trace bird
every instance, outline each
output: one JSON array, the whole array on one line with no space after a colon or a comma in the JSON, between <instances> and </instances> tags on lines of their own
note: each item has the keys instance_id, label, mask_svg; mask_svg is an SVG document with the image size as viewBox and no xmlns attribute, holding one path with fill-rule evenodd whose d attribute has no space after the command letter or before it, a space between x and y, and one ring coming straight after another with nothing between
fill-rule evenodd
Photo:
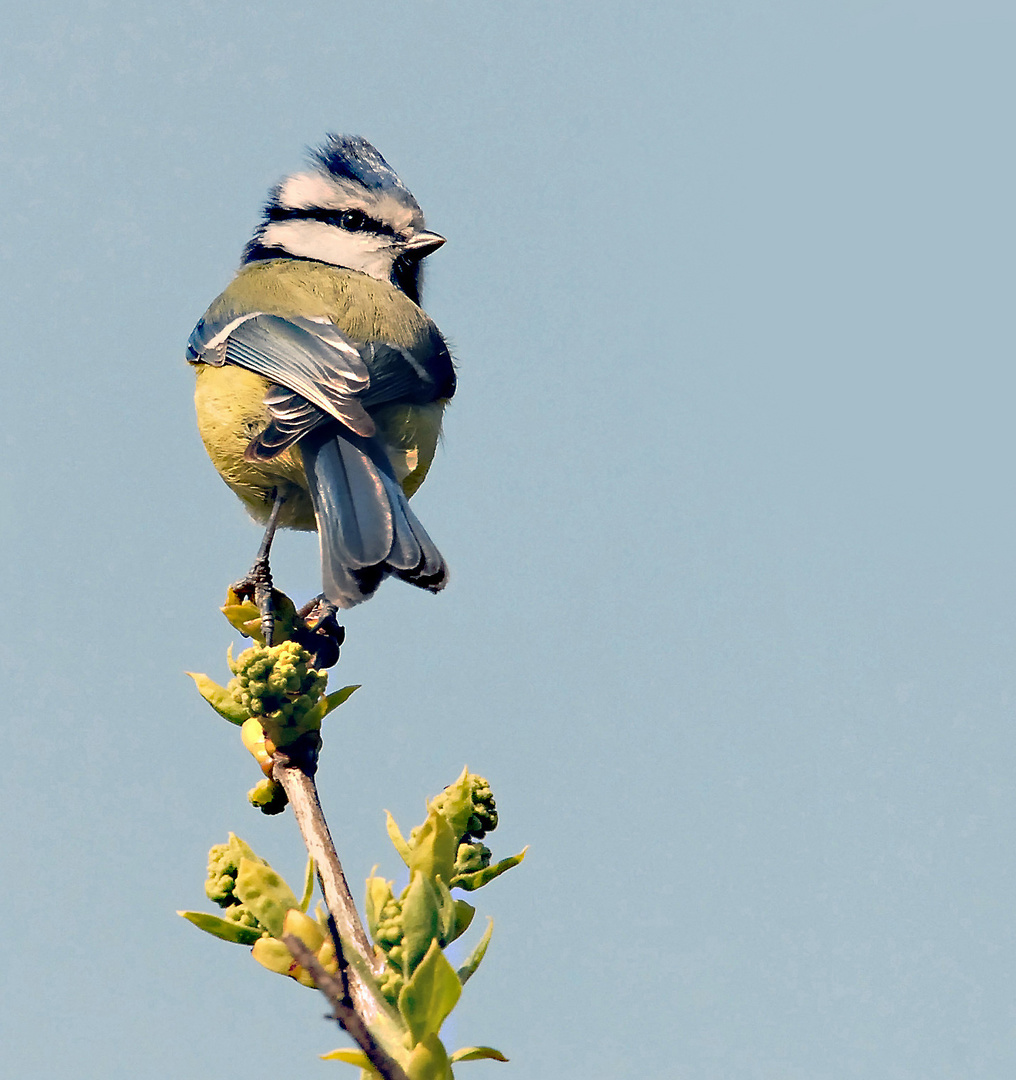
<instances>
[{"instance_id":1,"label":"bird","mask_svg":"<svg viewBox=\"0 0 1016 1080\"><path fill-rule=\"evenodd\" d=\"M199 434L214 467L265 532L251 571L234 588L256 600L268 645L272 634L270 548L277 528L318 531L321 557L322 603L331 612L365 602L389 575L434 593L444 588L449 574L444 559L408 503L434 461L444 409L456 390L456 371L446 340L420 306L422 260L446 243L444 237L427 229L420 205L379 151L361 136L328 134L323 144L308 151L308 167L273 186L235 276L197 323L188 341L187 360L196 369L195 402Z\"/></svg>"}]
</instances>

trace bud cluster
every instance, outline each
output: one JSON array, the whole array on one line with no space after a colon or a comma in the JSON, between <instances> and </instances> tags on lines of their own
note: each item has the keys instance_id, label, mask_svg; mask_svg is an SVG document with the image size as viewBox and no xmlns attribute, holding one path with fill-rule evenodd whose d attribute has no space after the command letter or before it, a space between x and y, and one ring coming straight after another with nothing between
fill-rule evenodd
<instances>
[{"instance_id":1,"label":"bud cluster","mask_svg":"<svg viewBox=\"0 0 1016 1080\"><path fill-rule=\"evenodd\" d=\"M479 842L497 827L498 819L496 804L488 781L482 776L468 773L429 802L429 810L444 818L455 835L457 843L451 884L464 877L485 870L490 866L492 854L487 846ZM424 825L411 830L410 845L416 842Z\"/></svg>"},{"instance_id":2,"label":"bud cluster","mask_svg":"<svg viewBox=\"0 0 1016 1080\"><path fill-rule=\"evenodd\" d=\"M309 862L303 900L299 901L286 882L242 840L231 833L228 843L213 846L209 852L205 895L223 909L223 918L189 910L178 913L204 931L223 940L251 947L253 958L268 970L288 976L311 988L317 987L313 977L295 959L282 939L295 934L315 956L324 969L333 975L338 969L336 953L323 909L313 917L307 913L311 895L313 862Z\"/></svg>"},{"instance_id":3,"label":"bud cluster","mask_svg":"<svg viewBox=\"0 0 1016 1080\"><path fill-rule=\"evenodd\" d=\"M226 687L234 702L256 718L271 717L280 725L298 725L318 703L327 683L327 677L311 667L311 654L295 641L286 641L276 646L255 645L241 652L234 664L234 677Z\"/></svg>"},{"instance_id":4,"label":"bud cluster","mask_svg":"<svg viewBox=\"0 0 1016 1080\"><path fill-rule=\"evenodd\" d=\"M376 945L385 955L388 962L379 980L380 989L390 1003L396 1006L404 981L402 971L405 955L403 943L404 932L402 899L390 895L380 911L374 937Z\"/></svg>"},{"instance_id":5,"label":"bud cluster","mask_svg":"<svg viewBox=\"0 0 1016 1080\"><path fill-rule=\"evenodd\" d=\"M242 858L261 861L245 843L231 833L228 843L215 845L209 850L205 888L206 897L221 907L226 920L268 934L255 915L236 894L236 883Z\"/></svg>"}]
</instances>

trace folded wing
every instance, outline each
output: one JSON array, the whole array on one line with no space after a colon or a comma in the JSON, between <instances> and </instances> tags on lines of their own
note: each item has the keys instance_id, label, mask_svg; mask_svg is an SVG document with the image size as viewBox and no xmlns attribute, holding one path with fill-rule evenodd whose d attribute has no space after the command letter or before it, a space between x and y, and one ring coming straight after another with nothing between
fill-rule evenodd
<instances>
[{"instance_id":1,"label":"folded wing","mask_svg":"<svg viewBox=\"0 0 1016 1080\"><path fill-rule=\"evenodd\" d=\"M408 504L366 407L390 403L424 403L438 398L439 389L425 367L403 349L382 343L355 343L329 322L254 313L198 323L188 345L188 359L219 366L229 362L257 373L273 382L264 399L271 421L247 448L247 459L267 461L298 442L318 526L324 595L339 607L348 608L368 598L389 574L435 592L447 582L446 563Z\"/></svg>"}]
</instances>

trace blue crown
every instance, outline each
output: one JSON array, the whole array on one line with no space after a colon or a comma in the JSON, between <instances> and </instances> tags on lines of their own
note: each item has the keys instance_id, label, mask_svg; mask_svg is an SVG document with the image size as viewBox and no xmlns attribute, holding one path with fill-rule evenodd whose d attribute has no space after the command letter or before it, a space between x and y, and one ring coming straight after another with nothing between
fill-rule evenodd
<instances>
[{"instance_id":1,"label":"blue crown","mask_svg":"<svg viewBox=\"0 0 1016 1080\"><path fill-rule=\"evenodd\" d=\"M402 181L377 150L369 141L359 136L327 134L327 143L310 151L310 158L338 179L351 179L370 189L405 189Z\"/></svg>"}]
</instances>

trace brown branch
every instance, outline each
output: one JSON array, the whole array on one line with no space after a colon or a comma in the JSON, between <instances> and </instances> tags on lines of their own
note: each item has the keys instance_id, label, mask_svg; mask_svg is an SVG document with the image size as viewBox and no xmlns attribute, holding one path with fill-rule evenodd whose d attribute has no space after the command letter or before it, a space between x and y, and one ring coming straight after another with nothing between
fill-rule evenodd
<instances>
[{"instance_id":1,"label":"brown branch","mask_svg":"<svg viewBox=\"0 0 1016 1080\"><path fill-rule=\"evenodd\" d=\"M282 751L276 751L273 776L283 787L291 805L308 852L314 860L326 905L342 938L355 947L375 974L380 974L384 968L384 960L377 956L363 928L322 811L315 783L307 768ZM349 973L350 996L363 1024L373 1019L377 1012L376 1000L352 969ZM337 954L342 942L336 941Z\"/></svg>"},{"instance_id":2,"label":"brown branch","mask_svg":"<svg viewBox=\"0 0 1016 1080\"><path fill-rule=\"evenodd\" d=\"M286 935L281 939L295 959L314 979L319 990L325 995L333 1009L333 1017L361 1048L375 1070L385 1080L408 1080L407 1075L400 1065L377 1042L358 1010L351 995L355 973L346 967L342 955L341 941L336 941L337 956L343 978L339 979L327 972L318 961L314 953L296 935Z\"/></svg>"}]
</instances>

